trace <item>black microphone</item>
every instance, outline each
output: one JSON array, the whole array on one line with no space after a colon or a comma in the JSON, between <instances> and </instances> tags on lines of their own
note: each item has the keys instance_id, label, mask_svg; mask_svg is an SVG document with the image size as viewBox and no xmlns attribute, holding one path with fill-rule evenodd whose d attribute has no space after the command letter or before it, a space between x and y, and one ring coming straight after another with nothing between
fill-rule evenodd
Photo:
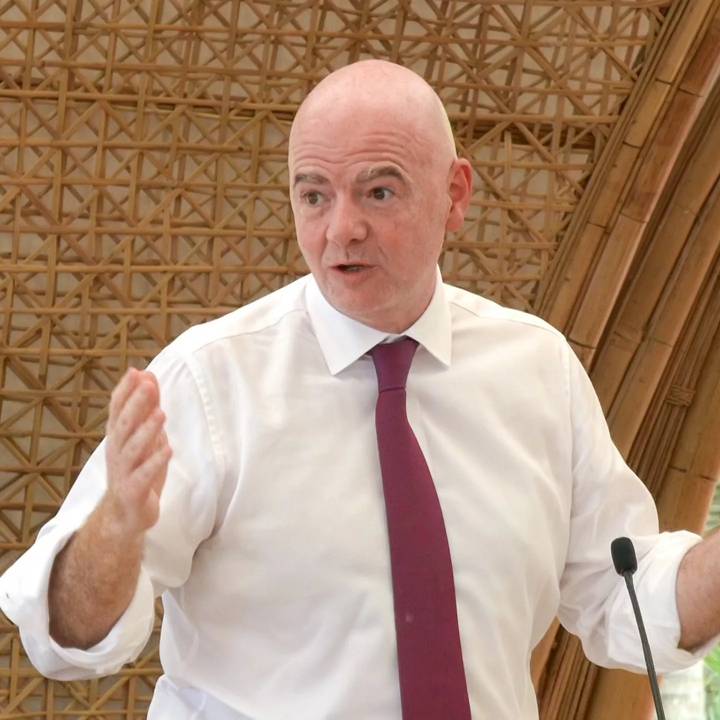
<instances>
[{"instance_id":1,"label":"black microphone","mask_svg":"<svg viewBox=\"0 0 720 720\"><path fill-rule=\"evenodd\" d=\"M625 579L639 631L644 656L658 720L665 720L664 712L654 665L633 582L632 575L637 570L637 559L632 541L626 537L619 537L611 542L611 554L616 571Z\"/></svg>"}]
</instances>

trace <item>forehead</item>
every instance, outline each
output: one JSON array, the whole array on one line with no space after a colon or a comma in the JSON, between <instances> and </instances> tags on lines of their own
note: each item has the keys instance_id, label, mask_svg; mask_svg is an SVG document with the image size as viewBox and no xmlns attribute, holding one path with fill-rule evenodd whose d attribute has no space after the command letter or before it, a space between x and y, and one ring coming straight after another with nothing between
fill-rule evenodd
<instances>
[{"instance_id":1,"label":"forehead","mask_svg":"<svg viewBox=\"0 0 720 720\"><path fill-rule=\"evenodd\" d=\"M314 111L302 114L297 120L292 132L289 153L290 172L296 172L307 165L326 165L331 167L363 164L394 164L408 172L432 156L432 147L411 119L399 117L393 109L361 108L352 109L331 107L325 113Z\"/></svg>"}]
</instances>

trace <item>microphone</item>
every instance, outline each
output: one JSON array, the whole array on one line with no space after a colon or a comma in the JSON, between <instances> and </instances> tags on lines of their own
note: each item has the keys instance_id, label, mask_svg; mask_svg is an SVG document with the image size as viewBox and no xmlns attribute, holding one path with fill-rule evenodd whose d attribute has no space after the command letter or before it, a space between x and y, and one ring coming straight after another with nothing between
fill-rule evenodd
<instances>
[{"instance_id":1,"label":"microphone","mask_svg":"<svg viewBox=\"0 0 720 720\"><path fill-rule=\"evenodd\" d=\"M664 712L655 669L633 582L632 575L637 569L637 559L632 541L626 537L619 537L611 542L611 554L616 571L625 579L639 631L645 661L658 720L665 720Z\"/></svg>"}]
</instances>

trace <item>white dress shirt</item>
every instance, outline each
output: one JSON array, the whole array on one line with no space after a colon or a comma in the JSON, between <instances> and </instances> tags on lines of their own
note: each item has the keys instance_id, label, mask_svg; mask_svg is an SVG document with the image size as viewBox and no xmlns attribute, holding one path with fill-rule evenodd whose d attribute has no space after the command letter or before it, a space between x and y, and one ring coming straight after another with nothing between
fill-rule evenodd
<instances>
[{"instance_id":1,"label":"white dress shirt","mask_svg":"<svg viewBox=\"0 0 720 720\"><path fill-rule=\"evenodd\" d=\"M154 720L401 720L387 531L374 421L377 386L373 364L366 352L388 335L357 323L328 306L311 275L220 319L192 328L161 352L149 367L158 376L173 456L162 498L160 521L147 535L142 571L132 604L107 637L88 651L61 648L49 637L46 591L53 558L98 502L105 488L103 442L87 463L57 516L44 527L35 544L0 580L0 605L20 629L25 648L36 667L50 677L65 679L111 674L141 651L153 625L153 598L163 592L164 616L160 647L164 676L159 680L148 717ZM568 630L581 636L587 656L603 665L643 668L642 653L625 586L612 567L608 545L618 534L633 536L640 560L636 580L658 670L685 666L699 657L679 650L675 584L679 560L698 537L686 532L659 534L652 498L614 448L591 383L560 333L536 318L439 282L429 308L406 333L419 342L407 385L408 414L439 492L454 565L459 623L473 719L529 720L538 716L529 670L530 653L557 613Z\"/></svg>"}]
</instances>

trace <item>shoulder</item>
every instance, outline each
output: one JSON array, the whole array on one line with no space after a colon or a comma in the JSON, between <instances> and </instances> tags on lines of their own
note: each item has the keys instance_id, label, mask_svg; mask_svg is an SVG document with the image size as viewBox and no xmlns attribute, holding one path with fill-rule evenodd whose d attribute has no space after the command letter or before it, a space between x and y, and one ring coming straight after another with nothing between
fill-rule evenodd
<instances>
[{"instance_id":1,"label":"shoulder","mask_svg":"<svg viewBox=\"0 0 720 720\"><path fill-rule=\"evenodd\" d=\"M478 329L486 330L492 328L505 331L510 334L521 333L526 336L533 335L548 340L566 344L566 340L563 334L543 319L530 313L503 306L489 299L454 286L444 284L446 295L451 311L459 323L477 325Z\"/></svg>"},{"instance_id":2,"label":"shoulder","mask_svg":"<svg viewBox=\"0 0 720 720\"><path fill-rule=\"evenodd\" d=\"M305 299L305 289L308 277L303 277L288 285L225 315L216 319L194 326L186 330L163 349L157 357L155 361L189 359L219 346L260 338L267 333L272 333L289 322L298 321L302 324L307 318Z\"/></svg>"}]
</instances>

